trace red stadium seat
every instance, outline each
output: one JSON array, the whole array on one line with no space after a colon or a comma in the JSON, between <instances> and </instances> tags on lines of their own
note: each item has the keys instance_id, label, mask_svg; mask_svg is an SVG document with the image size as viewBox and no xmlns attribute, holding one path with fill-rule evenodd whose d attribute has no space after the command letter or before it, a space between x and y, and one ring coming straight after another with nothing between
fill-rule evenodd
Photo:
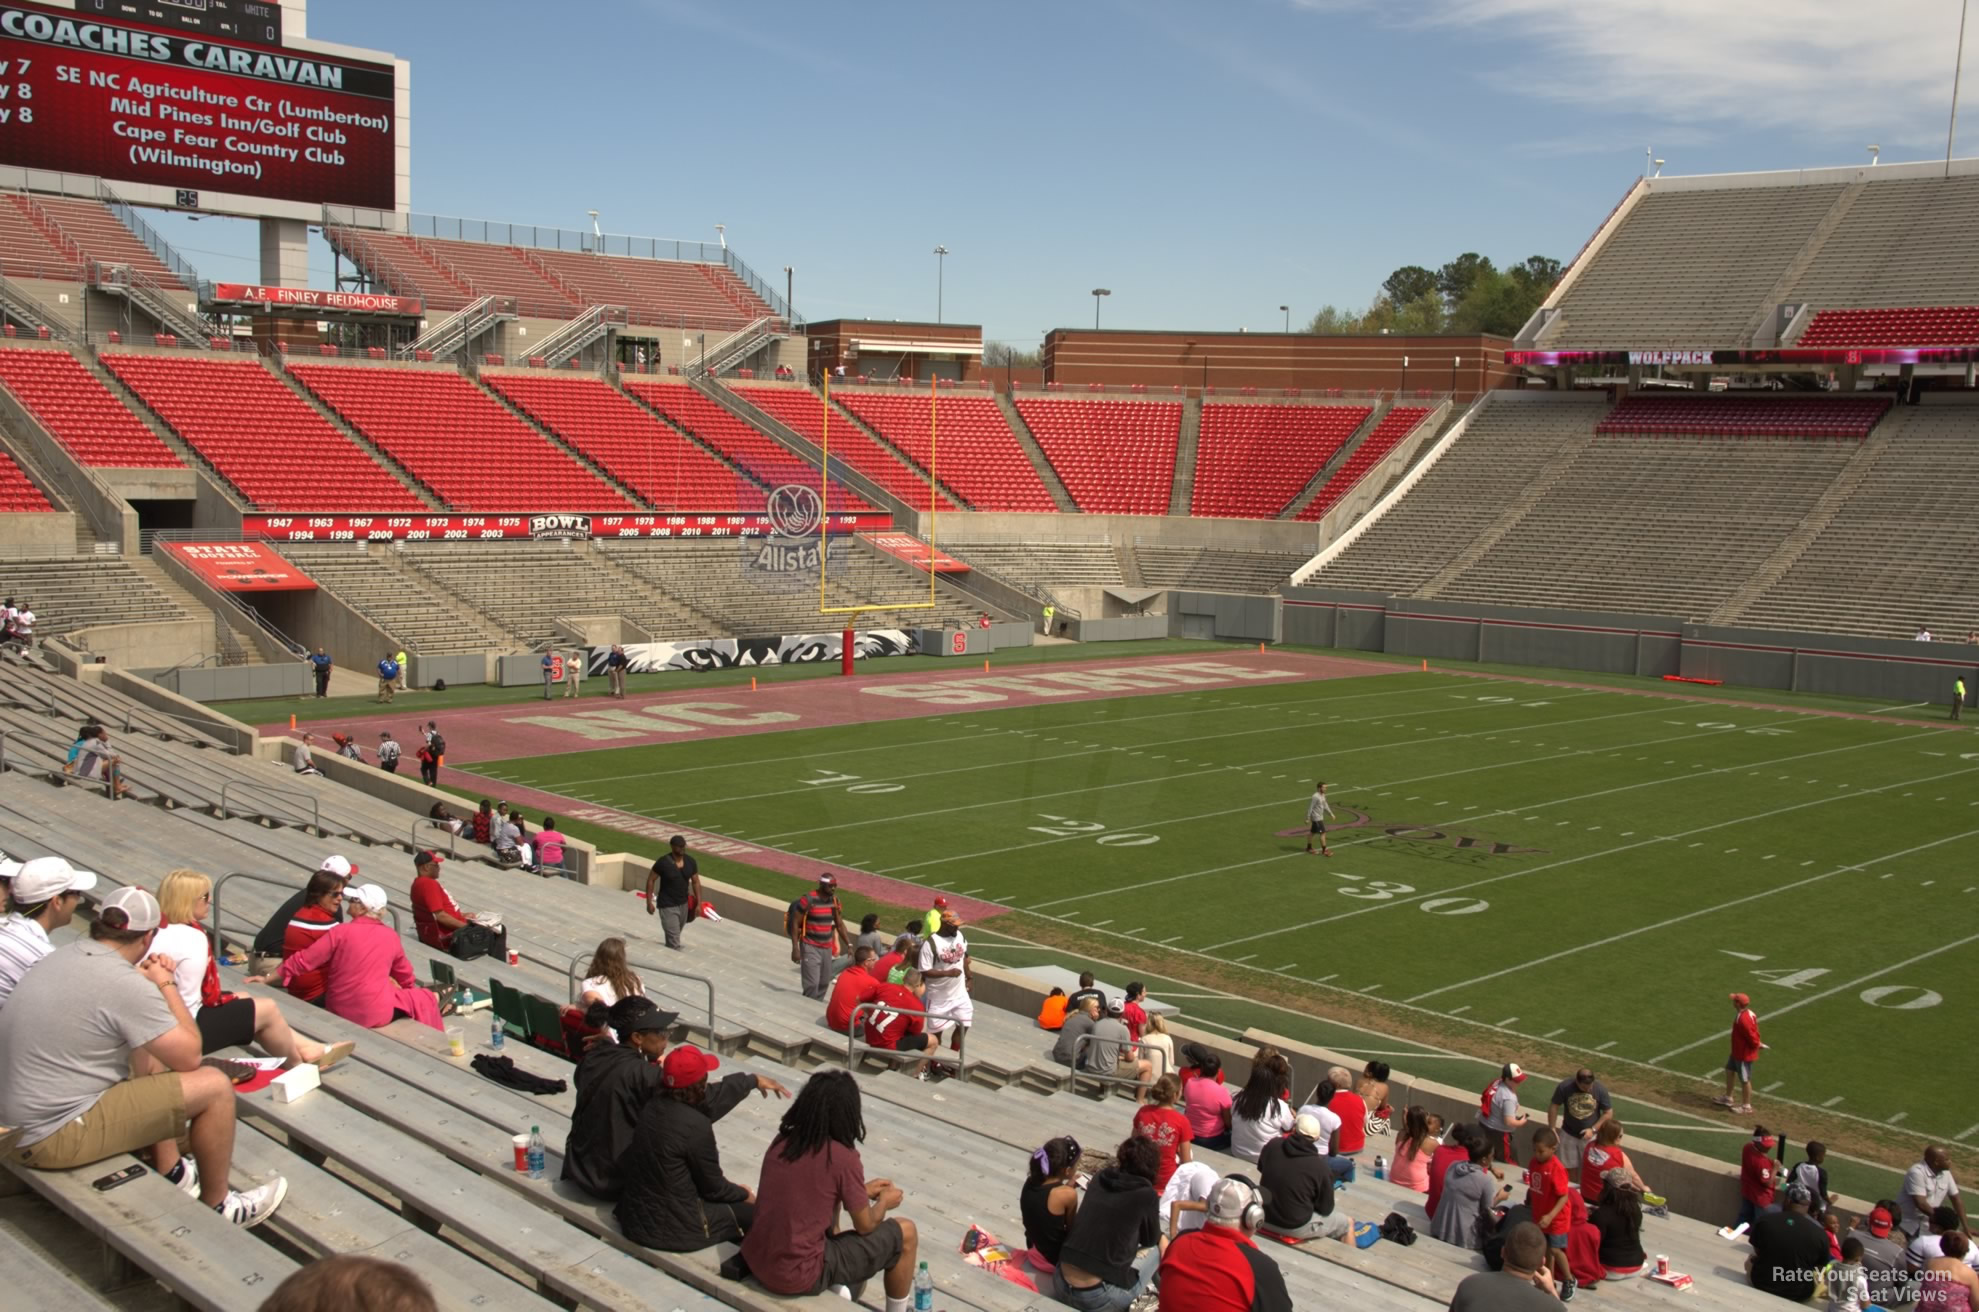
<instances>
[{"instance_id":1,"label":"red stadium seat","mask_svg":"<svg viewBox=\"0 0 1979 1312\"><path fill-rule=\"evenodd\" d=\"M149 468L183 468L181 459L85 368L65 351L12 347L0 350L0 382L83 464L102 467Z\"/></svg>"},{"instance_id":2,"label":"red stadium seat","mask_svg":"<svg viewBox=\"0 0 1979 1312\"><path fill-rule=\"evenodd\" d=\"M1373 411L1371 406L1336 406L1217 403L1204 404L1190 513L1194 515L1257 518L1274 518L1337 452Z\"/></svg>"},{"instance_id":3,"label":"red stadium seat","mask_svg":"<svg viewBox=\"0 0 1979 1312\"><path fill-rule=\"evenodd\" d=\"M1018 399L1018 411L1081 510L1098 513L1166 514L1170 501L1182 411L1180 402L1078 401L1056 398Z\"/></svg>"},{"instance_id":4,"label":"red stadium seat","mask_svg":"<svg viewBox=\"0 0 1979 1312\"><path fill-rule=\"evenodd\" d=\"M1295 519L1314 523L1357 486L1367 474L1431 413L1432 407L1396 406L1387 413Z\"/></svg>"},{"instance_id":5,"label":"red stadium seat","mask_svg":"<svg viewBox=\"0 0 1979 1312\"><path fill-rule=\"evenodd\" d=\"M933 404L934 450L930 452L931 399L920 392L905 394L834 390L833 399L875 431L889 445L924 470L932 457L939 481L959 494L977 511L1053 512L1058 507L1011 431L997 402L988 396L943 396Z\"/></svg>"}]
</instances>

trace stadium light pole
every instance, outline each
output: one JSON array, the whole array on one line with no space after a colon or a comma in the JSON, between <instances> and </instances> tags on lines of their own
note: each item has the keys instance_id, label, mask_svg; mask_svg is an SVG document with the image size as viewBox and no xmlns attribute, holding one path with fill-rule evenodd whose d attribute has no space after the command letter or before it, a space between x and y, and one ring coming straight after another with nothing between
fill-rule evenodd
<instances>
[{"instance_id":1,"label":"stadium light pole","mask_svg":"<svg viewBox=\"0 0 1979 1312\"><path fill-rule=\"evenodd\" d=\"M1402 378L1401 395L1406 395L1407 389L1407 373L1409 366L1409 356L1405 354L1402 357Z\"/></svg>"},{"instance_id":2,"label":"stadium light pole","mask_svg":"<svg viewBox=\"0 0 1979 1312\"><path fill-rule=\"evenodd\" d=\"M1955 60L1954 81L1952 90L1951 105L1944 176L1949 179L1955 138L1957 103L1962 71L1962 59L1969 0L1961 0L1961 16Z\"/></svg>"},{"instance_id":3,"label":"stadium light pole","mask_svg":"<svg viewBox=\"0 0 1979 1312\"><path fill-rule=\"evenodd\" d=\"M591 221L592 233L594 241L593 253L602 254L602 236L599 222L600 211L596 209L589 209L587 214Z\"/></svg>"},{"instance_id":4,"label":"stadium light pole","mask_svg":"<svg viewBox=\"0 0 1979 1312\"><path fill-rule=\"evenodd\" d=\"M1450 392L1453 400L1454 400L1456 392L1458 370L1461 363L1461 355L1453 355L1452 371Z\"/></svg>"},{"instance_id":5,"label":"stadium light pole","mask_svg":"<svg viewBox=\"0 0 1979 1312\"><path fill-rule=\"evenodd\" d=\"M945 265L945 256L949 253L949 249L943 244L938 244L932 251L937 257L938 270L937 325L943 322L943 300Z\"/></svg>"},{"instance_id":6,"label":"stadium light pole","mask_svg":"<svg viewBox=\"0 0 1979 1312\"><path fill-rule=\"evenodd\" d=\"M1285 330L1289 335L1289 305L1281 304L1278 308L1285 314Z\"/></svg>"},{"instance_id":7,"label":"stadium light pole","mask_svg":"<svg viewBox=\"0 0 1979 1312\"><path fill-rule=\"evenodd\" d=\"M1099 329L1100 306L1101 299L1112 294L1110 289L1104 288L1094 288L1091 293L1095 300L1095 331Z\"/></svg>"},{"instance_id":8,"label":"stadium light pole","mask_svg":"<svg viewBox=\"0 0 1979 1312\"><path fill-rule=\"evenodd\" d=\"M783 271L786 275L786 315L794 317L793 284L794 271L793 266L783 266Z\"/></svg>"},{"instance_id":9,"label":"stadium light pole","mask_svg":"<svg viewBox=\"0 0 1979 1312\"><path fill-rule=\"evenodd\" d=\"M1879 163L1880 145L1872 143L1866 147L1870 157L1872 168Z\"/></svg>"}]
</instances>

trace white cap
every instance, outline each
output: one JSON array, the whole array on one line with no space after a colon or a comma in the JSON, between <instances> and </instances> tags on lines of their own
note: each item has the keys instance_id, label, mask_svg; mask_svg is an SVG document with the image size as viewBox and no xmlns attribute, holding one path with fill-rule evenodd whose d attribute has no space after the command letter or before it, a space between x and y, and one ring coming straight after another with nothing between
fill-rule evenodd
<instances>
[{"instance_id":1,"label":"white cap","mask_svg":"<svg viewBox=\"0 0 1979 1312\"><path fill-rule=\"evenodd\" d=\"M1301 1137L1316 1141L1325 1137L1325 1131L1317 1117L1309 1113L1301 1113L1295 1119L1294 1133Z\"/></svg>"},{"instance_id":2,"label":"white cap","mask_svg":"<svg viewBox=\"0 0 1979 1312\"><path fill-rule=\"evenodd\" d=\"M367 910L376 911L384 909L387 904L387 896L384 890L375 884L365 883L352 886L347 889L345 895L347 899L353 899L361 903Z\"/></svg>"},{"instance_id":3,"label":"white cap","mask_svg":"<svg viewBox=\"0 0 1979 1312\"><path fill-rule=\"evenodd\" d=\"M21 905L37 905L65 892L87 892L95 887L98 877L95 873L76 869L60 856L44 856L20 864L13 876L12 893L15 903Z\"/></svg>"},{"instance_id":4,"label":"white cap","mask_svg":"<svg viewBox=\"0 0 1979 1312\"><path fill-rule=\"evenodd\" d=\"M111 894L104 902L98 914L99 922L112 929L142 932L158 929L162 918L158 901L149 891L137 886L126 886ZM121 918L122 924L115 923Z\"/></svg>"},{"instance_id":5,"label":"white cap","mask_svg":"<svg viewBox=\"0 0 1979 1312\"><path fill-rule=\"evenodd\" d=\"M326 857L319 867L320 871L331 873L343 878L348 879L356 875L358 867L341 854Z\"/></svg>"}]
</instances>

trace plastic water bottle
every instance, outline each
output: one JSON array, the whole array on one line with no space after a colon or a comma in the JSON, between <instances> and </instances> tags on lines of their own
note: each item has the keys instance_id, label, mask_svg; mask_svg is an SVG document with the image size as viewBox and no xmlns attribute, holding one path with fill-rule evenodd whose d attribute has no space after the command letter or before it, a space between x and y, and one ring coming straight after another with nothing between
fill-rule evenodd
<instances>
[{"instance_id":1,"label":"plastic water bottle","mask_svg":"<svg viewBox=\"0 0 1979 1312\"><path fill-rule=\"evenodd\" d=\"M913 1306L916 1312L934 1312L934 1282L928 1269L927 1262L919 1262L913 1285Z\"/></svg>"},{"instance_id":2,"label":"plastic water bottle","mask_svg":"<svg viewBox=\"0 0 1979 1312\"><path fill-rule=\"evenodd\" d=\"M497 1050L503 1049L505 1038L505 1028L504 1023L498 1015L491 1019L491 1032L490 1047Z\"/></svg>"},{"instance_id":3,"label":"plastic water bottle","mask_svg":"<svg viewBox=\"0 0 1979 1312\"><path fill-rule=\"evenodd\" d=\"M1386 1161L1383 1155L1377 1154L1374 1163L1373 1174L1378 1181L1386 1178Z\"/></svg>"},{"instance_id":4,"label":"plastic water bottle","mask_svg":"<svg viewBox=\"0 0 1979 1312\"><path fill-rule=\"evenodd\" d=\"M527 1151L528 1176L533 1179L540 1179L544 1177L546 1160L545 1149L540 1133L540 1127L532 1124L530 1139Z\"/></svg>"}]
</instances>

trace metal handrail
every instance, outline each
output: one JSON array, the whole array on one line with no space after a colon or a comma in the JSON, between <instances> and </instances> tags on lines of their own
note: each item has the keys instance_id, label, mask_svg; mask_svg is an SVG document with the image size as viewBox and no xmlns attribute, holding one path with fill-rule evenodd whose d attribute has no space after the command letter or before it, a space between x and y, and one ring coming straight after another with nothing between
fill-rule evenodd
<instances>
[{"instance_id":1,"label":"metal handrail","mask_svg":"<svg viewBox=\"0 0 1979 1312\"><path fill-rule=\"evenodd\" d=\"M847 1070L853 1068L860 1050L896 1058L955 1064L955 1078L966 1079L967 1061L966 1055L968 1024L960 1024L957 1030L957 1046L952 1055L945 1054L934 1044L917 1052L906 1052L862 1043L860 1039L862 1016L886 1008L888 1004L868 1001L855 1007L847 1029ZM963 1023L971 1018L968 1013L946 1011L936 1012L923 1010L922 1014L931 1019L945 1019Z\"/></svg>"},{"instance_id":2,"label":"metal handrail","mask_svg":"<svg viewBox=\"0 0 1979 1312\"><path fill-rule=\"evenodd\" d=\"M457 856L457 847L458 833L446 825L428 816L415 820L409 832L409 844L413 851L431 850L430 845L419 842L419 830L422 825L447 832L448 839L448 854L449 858Z\"/></svg>"},{"instance_id":3,"label":"metal handrail","mask_svg":"<svg viewBox=\"0 0 1979 1312\"><path fill-rule=\"evenodd\" d=\"M283 889L291 893L303 891L292 882L253 872L231 871L215 880L212 889L212 924L216 935L222 931L222 890L226 884L236 879L245 879ZM395 932L403 936L398 907L388 904L385 909L391 916ZM238 923L250 926L257 933L262 926L239 918ZM252 940L248 947L252 953Z\"/></svg>"},{"instance_id":4,"label":"metal handrail","mask_svg":"<svg viewBox=\"0 0 1979 1312\"><path fill-rule=\"evenodd\" d=\"M123 731L127 734L138 732L148 732L153 736L163 738L163 734L156 730L143 730L135 725L135 712L143 708L147 713L167 719L182 721L191 724L200 724L231 731L244 727L215 719L210 719L182 714L157 710L152 708L135 705L127 709Z\"/></svg>"},{"instance_id":5,"label":"metal handrail","mask_svg":"<svg viewBox=\"0 0 1979 1312\"><path fill-rule=\"evenodd\" d=\"M707 1026L711 1045L714 1039L716 1020L715 988L711 978L658 966L645 962L628 959L628 966L638 971L697 983L705 987L707 994ZM580 961L589 959L573 956L568 967L569 998L573 1006L579 1000L580 978Z\"/></svg>"},{"instance_id":6,"label":"metal handrail","mask_svg":"<svg viewBox=\"0 0 1979 1312\"><path fill-rule=\"evenodd\" d=\"M1105 1083L1124 1084L1139 1087L1141 1082L1137 1076L1126 1076L1083 1069L1078 1064L1083 1048L1090 1043L1105 1042L1118 1044L1122 1051L1131 1050L1138 1056L1142 1047L1136 1039L1123 1043L1113 1039L1103 1039L1093 1033L1076 1036L1071 1058L1067 1066L1071 1081L1086 1078Z\"/></svg>"},{"instance_id":7,"label":"metal handrail","mask_svg":"<svg viewBox=\"0 0 1979 1312\"><path fill-rule=\"evenodd\" d=\"M227 807L227 795L230 790L238 787L244 790L254 790L278 796L297 797L307 800L310 804L313 816L311 828L319 835L324 833L320 817L320 799L307 791L282 789L254 781L235 779L223 783L218 804L220 820L230 819Z\"/></svg>"}]
</instances>

